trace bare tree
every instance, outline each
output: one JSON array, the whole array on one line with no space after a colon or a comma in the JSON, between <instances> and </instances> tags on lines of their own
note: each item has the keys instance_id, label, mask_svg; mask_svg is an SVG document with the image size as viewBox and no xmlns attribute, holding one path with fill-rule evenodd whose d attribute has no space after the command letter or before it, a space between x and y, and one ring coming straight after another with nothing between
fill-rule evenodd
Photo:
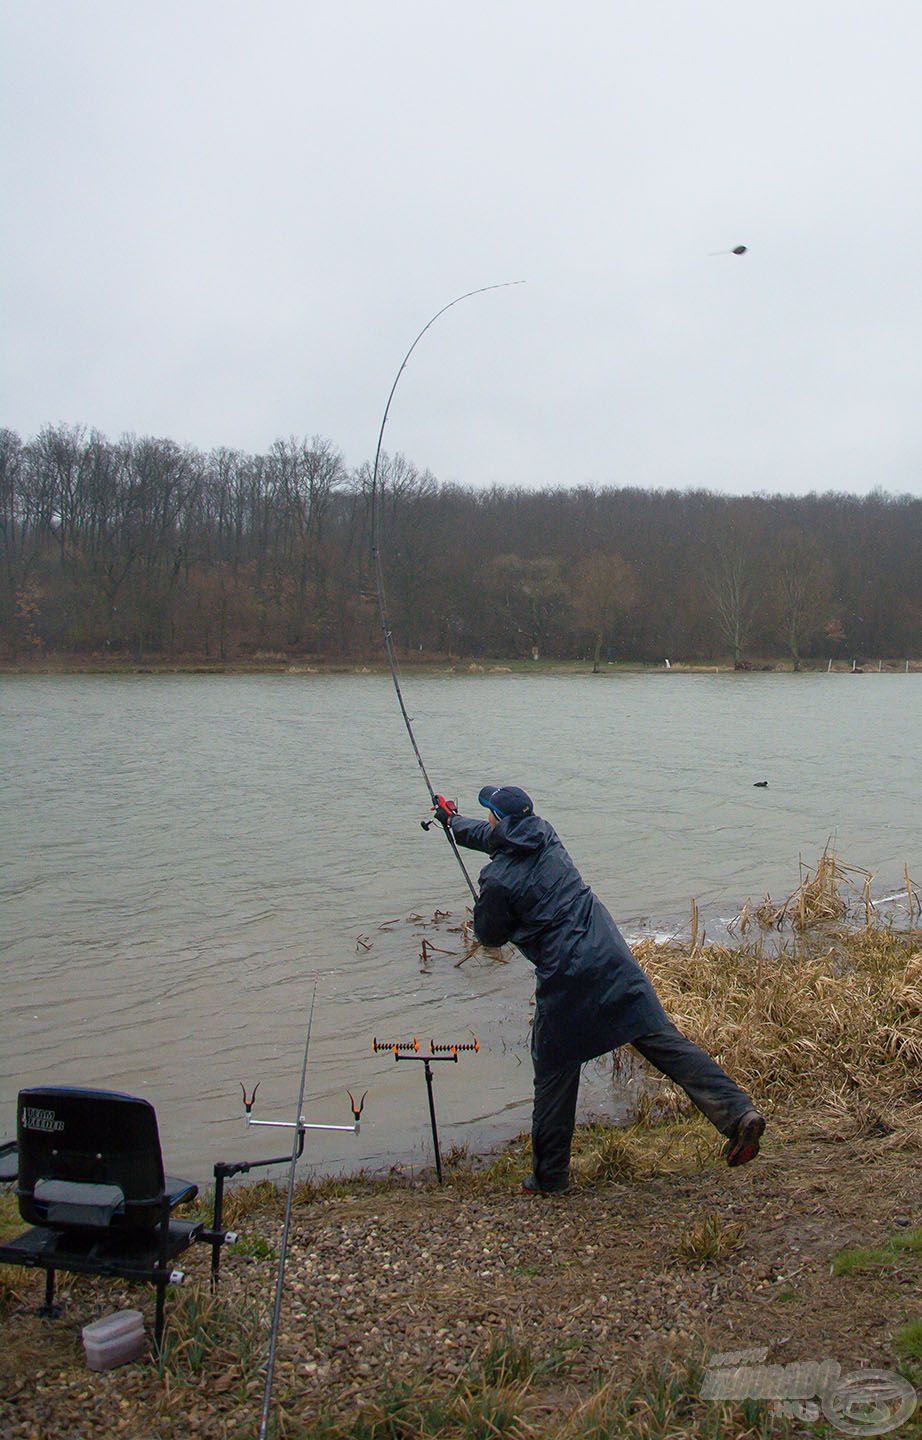
<instances>
[{"instance_id":1,"label":"bare tree","mask_svg":"<svg viewBox=\"0 0 922 1440\"><path fill-rule=\"evenodd\" d=\"M545 651L566 609L567 593L559 561L549 557L526 560L515 554L498 555L487 565L482 578L488 597L503 625L507 643L511 640L514 647L521 652L523 645L536 659Z\"/></svg>"},{"instance_id":2,"label":"bare tree","mask_svg":"<svg viewBox=\"0 0 922 1440\"><path fill-rule=\"evenodd\" d=\"M579 628L593 636L593 673L598 673L603 645L611 643L613 633L620 619L637 602L638 590L634 569L618 553L597 551L579 560L571 573L571 610Z\"/></svg>"},{"instance_id":3,"label":"bare tree","mask_svg":"<svg viewBox=\"0 0 922 1440\"><path fill-rule=\"evenodd\" d=\"M752 562L741 549L718 550L717 557L705 579L706 592L714 610L714 617L719 635L732 652L734 665L739 664L750 634L756 607L756 595Z\"/></svg>"},{"instance_id":4,"label":"bare tree","mask_svg":"<svg viewBox=\"0 0 922 1440\"><path fill-rule=\"evenodd\" d=\"M831 570L814 540L808 539L799 531L789 530L782 536L780 556L775 575L778 632L790 655L795 671L800 669L803 650L830 617L832 588Z\"/></svg>"},{"instance_id":5,"label":"bare tree","mask_svg":"<svg viewBox=\"0 0 922 1440\"><path fill-rule=\"evenodd\" d=\"M22 505L20 491L22 468L22 448L20 437L10 429L2 428L0 432L0 553L3 557L3 565L8 585L12 588L15 578L15 567L22 543Z\"/></svg>"},{"instance_id":6,"label":"bare tree","mask_svg":"<svg viewBox=\"0 0 922 1440\"><path fill-rule=\"evenodd\" d=\"M311 441L293 439L275 442L269 454L270 480L277 493L283 525L283 552L288 589L292 597L288 639L295 647L306 643L309 627L315 635L320 611L324 605L325 570L323 544L323 529L334 492L344 484L345 468L341 453L327 440L315 435Z\"/></svg>"}]
</instances>

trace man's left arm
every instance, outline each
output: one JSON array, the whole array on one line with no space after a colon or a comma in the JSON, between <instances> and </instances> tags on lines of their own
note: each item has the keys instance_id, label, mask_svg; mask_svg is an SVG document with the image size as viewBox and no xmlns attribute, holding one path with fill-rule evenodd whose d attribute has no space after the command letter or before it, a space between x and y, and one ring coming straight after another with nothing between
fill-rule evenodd
<instances>
[{"instance_id":1,"label":"man's left arm","mask_svg":"<svg viewBox=\"0 0 922 1440\"><path fill-rule=\"evenodd\" d=\"M480 893L474 907L473 923L475 935L481 944L493 948L498 948L509 940L517 924L517 918L509 903L507 893L501 885L487 878L482 882Z\"/></svg>"}]
</instances>

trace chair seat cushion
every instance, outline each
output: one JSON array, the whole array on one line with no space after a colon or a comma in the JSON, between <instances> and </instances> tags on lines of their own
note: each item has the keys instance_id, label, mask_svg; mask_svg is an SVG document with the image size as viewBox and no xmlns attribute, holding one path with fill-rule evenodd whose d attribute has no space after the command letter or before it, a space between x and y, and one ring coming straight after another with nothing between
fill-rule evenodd
<instances>
[{"instance_id":1,"label":"chair seat cushion","mask_svg":"<svg viewBox=\"0 0 922 1440\"><path fill-rule=\"evenodd\" d=\"M124 1193L118 1186L57 1180L40 1180L34 1187L33 1193L36 1203L44 1208L48 1224L107 1226L116 1212L124 1203Z\"/></svg>"}]
</instances>

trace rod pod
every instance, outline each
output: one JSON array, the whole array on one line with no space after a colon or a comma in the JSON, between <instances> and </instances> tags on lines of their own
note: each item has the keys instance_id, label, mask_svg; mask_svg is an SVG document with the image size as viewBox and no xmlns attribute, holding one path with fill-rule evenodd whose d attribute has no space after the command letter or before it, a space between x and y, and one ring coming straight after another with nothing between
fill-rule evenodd
<instances>
[{"instance_id":1,"label":"rod pod","mask_svg":"<svg viewBox=\"0 0 922 1440\"><path fill-rule=\"evenodd\" d=\"M438 1045L430 1039L430 1055L419 1055L419 1040L414 1036L411 1041L386 1044L374 1038L373 1047L375 1053L388 1050L393 1054L395 1062L403 1060L423 1062L427 1091L427 1095L436 1171L439 1185L443 1185L443 1177L440 1147L434 1101L432 1063L446 1062L458 1064L459 1051L479 1052L479 1041L475 1038L470 1043Z\"/></svg>"}]
</instances>

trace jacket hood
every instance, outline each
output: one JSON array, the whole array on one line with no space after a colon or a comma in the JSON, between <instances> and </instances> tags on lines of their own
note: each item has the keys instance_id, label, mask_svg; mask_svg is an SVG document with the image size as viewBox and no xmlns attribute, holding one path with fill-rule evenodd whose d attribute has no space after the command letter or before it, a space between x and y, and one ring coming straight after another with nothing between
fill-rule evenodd
<instances>
[{"instance_id":1,"label":"jacket hood","mask_svg":"<svg viewBox=\"0 0 922 1440\"><path fill-rule=\"evenodd\" d=\"M556 836L553 827L539 816L510 817L499 821L492 833L490 845L491 850L505 850L523 853L531 853L544 847Z\"/></svg>"}]
</instances>

